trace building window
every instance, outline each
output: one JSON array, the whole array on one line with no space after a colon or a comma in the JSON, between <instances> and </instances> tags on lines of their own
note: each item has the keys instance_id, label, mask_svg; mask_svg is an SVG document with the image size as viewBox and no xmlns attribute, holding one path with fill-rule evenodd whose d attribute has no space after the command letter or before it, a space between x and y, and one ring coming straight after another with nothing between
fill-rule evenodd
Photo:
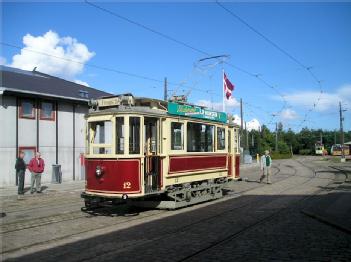
<instances>
[{"instance_id":1,"label":"building window","mask_svg":"<svg viewBox=\"0 0 351 262\"><path fill-rule=\"evenodd\" d=\"M171 125L171 149L174 150L183 150L183 124L181 123L172 122Z\"/></svg>"},{"instance_id":2,"label":"building window","mask_svg":"<svg viewBox=\"0 0 351 262\"><path fill-rule=\"evenodd\" d=\"M35 157L36 149L36 147L19 147L19 149L18 156L20 151L24 152L24 162L27 164L29 164L30 160Z\"/></svg>"},{"instance_id":3,"label":"building window","mask_svg":"<svg viewBox=\"0 0 351 262\"><path fill-rule=\"evenodd\" d=\"M214 130L214 126L203 124L197 123L193 123L189 122L188 124L187 122L187 151L190 152L213 152Z\"/></svg>"},{"instance_id":4,"label":"building window","mask_svg":"<svg viewBox=\"0 0 351 262\"><path fill-rule=\"evenodd\" d=\"M89 122L91 135L90 142L91 145L92 143L93 150L93 154L111 154L112 152L112 122L110 121L100 121L96 122Z\"/></svg>"},{"instance_id":5,"label":"building window","mask_svg":"<svg viewBox=\"0 0 351 262\"><path fill-rule=\"evenodd\" d=\"M129 154L139 154L140 152L140 118L138 117L130 117L129 120Z\"/></svg>"},{"instance_id":6,"label":"building window","mask_svg":"<svg viewBox=\"0 0 351 262\"><path fill-rule=\"evenodd\" d=\"M50 120L54 121L55 119L55 107L53 102L48 102L45 101L41 102L40 119L43 120Z\"/></svg>"},{"instance_id":7,"label":"building window","mask_svg":"<svg viewBox=\"0 0 351 262\"><path fill-rule=\"evenodd\" d=\"M20 105L19 116L20 118L35 119L35 105L33 100L27 99L23 99L21 100L20 101Z\"/></svg>"},{"instance_id":8,"label":"building window","mask_svg":"<svg viewBox=\"0 0 351 262\"><path fill-rule=\"evenodd\" d=\"M117 117L116 120L116 153L119 154L123 154L124 152L124 118L122 117Z\"/></svg>"},{"instance_id":9,"label":"building window","mask_svg":"<svg viewBox=\"0 0 351 262\"><path fill-rule=\"evenodd\" d=\"M225 128L223 128L217 127L217 150L224 150L225 148Z\"/></svg>"}]
</instances>

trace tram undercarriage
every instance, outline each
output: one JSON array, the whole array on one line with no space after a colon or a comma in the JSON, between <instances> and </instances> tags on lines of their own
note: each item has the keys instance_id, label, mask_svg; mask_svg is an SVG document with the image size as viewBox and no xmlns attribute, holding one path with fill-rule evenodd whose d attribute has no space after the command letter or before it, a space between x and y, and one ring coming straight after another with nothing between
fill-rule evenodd
<instances>
[{"instance_id":1,"label":"tram undercarriage","mask_svg":"<svg viewBox=\"0 0 351 262\"><path fill-rule=\"evenodd\" d=\"M114 204L126 203L132 206L159 209L176 209L192 205L217 199L223 197L223 189L228 180L224 178L222 179L210 180L177 185L174 185L167 188L166 192L162 192L151 194L141 198L133 199L109 198L92 196L83 192L82 196L85 200L85 207L88 209L92 209L97 208L105 202L110 201Z\"/></svg>"}]
</instances>

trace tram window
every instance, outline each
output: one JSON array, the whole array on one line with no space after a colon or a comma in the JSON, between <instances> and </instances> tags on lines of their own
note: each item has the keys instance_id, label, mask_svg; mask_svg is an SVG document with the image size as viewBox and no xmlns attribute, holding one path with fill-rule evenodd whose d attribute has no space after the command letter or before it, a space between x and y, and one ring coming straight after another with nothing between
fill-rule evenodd
<instances>
[{"instance_id":1,"label":"tram window","mask_svg":"<svg viewBox=\"0 0 351 262\"><path fill-rule=\"evenodd\" d=\"M139 154L140 152L140 118L138 117L130 117L129 120L129 154Z\"/></svg>"},{"instance_id":2,"label":"tram window","mask_svg":"<svg viewBox=\"0 0 351 262\"><path fill-rule=\"evenodd\" d=\"M181 123L172 122L171 125L171 149L174 150L182 150L183 148L183 124Z\"/></svg>"},{"instance_id":3,"label":"tram window","mask_svg":"<svg viewBox=\"0 0 351 262\"><path fill-rule=\"evenodd\" d=\"M124 152L124 118L122 117L117 117L116 120L116 153L119 154L123 154Z\"/></svg>"},{"instance_id":4,"label":"tram window","mask_svg":"<svg viewBox=\"0 0 351 262\"><path fill-rule=\"evenodd\" d=\"M190 123L190 121L187 125L187 151L190 152L213 152L214 130L214 126L196 123Z\"/></svg>"},{"instance_id":5,"label":"tram window","mask_svg":"<svg viewBox=\"0 0 351 262\"><path fill-rule=\"evenodd\" d=\"M223 128L217 127L217 150L224 150L225 148L225 129Z\"/></svg>"},{"instance_id":6,"label":"tram window","mask_svg":"<svg viewBox=\"0 0 351 262\"><path fill-rule=\"evenodd\" d=\"M100 146L94 146L94 145L103 144L112 144L112 122L110 121L100 121L96 122L92 122L88 125L90 125L91 134L90 143L93 144L93 150L93 154L111 154L112 150L111 146L102 147Z\"/></svg>"},{"instance_id":7,"label":"tram window","mask_svg":"<svg viewBox=\"0 0 351 262\"><path fill-rule=\"evenodd\" d=\"M112 122L110 121L101 121L97 122L92 122L90 123L90 127L92 131L92 139L91 143L96 144L111 144L112 140Z\"/></svg>"}]
</instances>

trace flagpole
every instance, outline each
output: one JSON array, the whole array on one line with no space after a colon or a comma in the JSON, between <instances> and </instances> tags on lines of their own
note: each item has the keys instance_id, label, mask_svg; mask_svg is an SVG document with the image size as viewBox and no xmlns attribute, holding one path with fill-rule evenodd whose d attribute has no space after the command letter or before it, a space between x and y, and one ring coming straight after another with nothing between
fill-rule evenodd
<instances>
[{"instance_id":1,"label":"flagpole","mask_svg":"<svg viewBox=\"0 0 351 262\"><path fill-rule=\"evenodd\" d=\"M222 108L224 113L225 111L225 101L224 96L225 98L224 83L224 69L222 69Z\"/></svg>"}]
</instances>

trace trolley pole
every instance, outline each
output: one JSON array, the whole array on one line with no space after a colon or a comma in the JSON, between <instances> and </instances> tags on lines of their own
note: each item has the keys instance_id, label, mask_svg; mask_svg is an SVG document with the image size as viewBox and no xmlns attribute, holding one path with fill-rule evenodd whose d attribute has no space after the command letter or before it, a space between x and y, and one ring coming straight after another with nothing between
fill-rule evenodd
<instances>
[{"instance_id":1,"label":"trolley pole","mask_svg":"<svg viewBox=\"0 0 351 262\"><path fill-rule=\"evenodd\" d=\"M165 77L164 82L164 101L167 101L168 94L167 83L167 77Z\"/></svg>"}]
</instances>

